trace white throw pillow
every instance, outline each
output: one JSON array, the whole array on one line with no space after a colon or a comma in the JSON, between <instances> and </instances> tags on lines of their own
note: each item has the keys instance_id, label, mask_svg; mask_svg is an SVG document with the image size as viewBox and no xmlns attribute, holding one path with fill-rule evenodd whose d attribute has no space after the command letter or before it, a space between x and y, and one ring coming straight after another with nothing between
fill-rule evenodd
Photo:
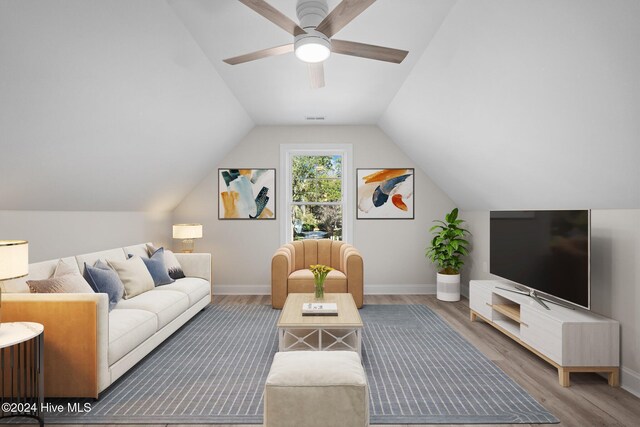
<instances>
[{"instance_id":1,"label":"white throw pillow","mask_svg":"<svg viewBox=\"0 0 640 427\"><path fill-rule=\"evenodd\" d=\"M107 260L108 264L115 270L124 286L124 299L128 299L141 294L147 291L154 289L154 282L152 277L144 263L139 256L134 256L128 260L122 261Z\"/></svg>"}]
</instances>

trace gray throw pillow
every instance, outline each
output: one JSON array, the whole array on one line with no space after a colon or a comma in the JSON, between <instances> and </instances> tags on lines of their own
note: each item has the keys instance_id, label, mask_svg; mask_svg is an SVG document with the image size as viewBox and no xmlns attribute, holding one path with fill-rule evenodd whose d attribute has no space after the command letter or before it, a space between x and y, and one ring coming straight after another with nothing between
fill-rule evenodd
<instances>
[{"instance_id":1,"label":"gray throw pillow","mask_svg":"<svg viewBox=\"0 0 640 427\"><path fill-rule=\"evenodd\" d=\"M174 282L174 279L171 278L168 273L168 270L165 265L164 258L164 248L160 248L151 255L149 259L142 258L142 260L149 271L154 281L154 286L160 286L170 284ZM129 253L129 258L133 257L133 255Z\"/></svg>"},{"instance_id":2,"label":"gray throw pillow","mask_svg":"<svg viewBox=\"0 0 640 427\"><path fill-rule=\"evenodd\" d=\"M180 264L175 255L172 251L164 249L164 260L166 268L170 277L175 280L180 279L186 277ZM150 256L158 250L152 245L147 244L147 249Z\"/></svg>"},{"instance_id":3,"label":"gray throw pillow","mask_svg":"<svg viewBox=\"0 0 640 427\"><path fill-rule=\"evenodd\" d=\"M98 260L93 267L85 263L85 277L96 293L106 293L109 298L109 312L113 309L122 298L124 293L124 286L117 273L106 264Z\"/></svg>"}]
</instances>

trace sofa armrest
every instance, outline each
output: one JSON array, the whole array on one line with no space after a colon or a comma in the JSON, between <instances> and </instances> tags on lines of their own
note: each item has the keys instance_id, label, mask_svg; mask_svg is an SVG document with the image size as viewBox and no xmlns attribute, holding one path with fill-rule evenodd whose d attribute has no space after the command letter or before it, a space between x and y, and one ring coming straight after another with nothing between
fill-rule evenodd
<instances>
[{"instance_id":1,"label":"sofa armrest","mask_svg":"<svg viewBox=\"0 0 640 427\"><path fill-rule=\"evenodd\" d=\"M45 397L98 397L98 393L110 384L108 365L108 294L74 294L70 293L58 294L3 293L2 299L2 322L27 321L44 324Z\"/></svg>"},{"instance_id":2,"label":"sofa armrest","mask_svg":"<svg viewBox=\"0 0 640 427\"><path fill-rule=\"evenodd\" d=\"M211 283L212 261L211 253L174 253L183 270L184 274L188 277L198 277L206 280Z\"/></svg>"}]
</instances>

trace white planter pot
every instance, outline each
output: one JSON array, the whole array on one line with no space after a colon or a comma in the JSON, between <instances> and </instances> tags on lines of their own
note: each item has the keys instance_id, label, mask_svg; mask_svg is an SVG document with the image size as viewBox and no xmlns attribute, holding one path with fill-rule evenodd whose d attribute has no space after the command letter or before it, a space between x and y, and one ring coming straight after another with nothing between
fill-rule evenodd
<instances>
[{"instance_id":1,"label":"white planter pot","mask_svg":"<svg viewBox=\"0 0 640 427\"><path fill-rule=\"evenodd\" d=\"M449 275L437 273L437 299L444 301L460 301L460 274L453 275Z\"/></svg>"}]
</instances>

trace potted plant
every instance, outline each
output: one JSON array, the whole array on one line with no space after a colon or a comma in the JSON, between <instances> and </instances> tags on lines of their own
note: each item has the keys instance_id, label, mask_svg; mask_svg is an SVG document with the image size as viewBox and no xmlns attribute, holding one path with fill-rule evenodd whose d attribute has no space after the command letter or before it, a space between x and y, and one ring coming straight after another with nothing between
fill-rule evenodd
<instances>
[{"instance_id":1,"label":"potted plant","mask_svg":"<svg viewBox=\"0 0 640 427\"><path fill-rule=\"evenodd\" d=\"M445 221L435 220L432 222L438 223L429 229L433 236L430 246L427 248L425 256L437 265L438 269L437 278L437 299L444 301L460 301L460 270L464 264L462 257L468 255L468 251L467 247L470 243L464 238L470 232L460 226L466 221L458 219L458 209L454 208L451 212L445 215Z\"/></svg>"}]
</instances>

